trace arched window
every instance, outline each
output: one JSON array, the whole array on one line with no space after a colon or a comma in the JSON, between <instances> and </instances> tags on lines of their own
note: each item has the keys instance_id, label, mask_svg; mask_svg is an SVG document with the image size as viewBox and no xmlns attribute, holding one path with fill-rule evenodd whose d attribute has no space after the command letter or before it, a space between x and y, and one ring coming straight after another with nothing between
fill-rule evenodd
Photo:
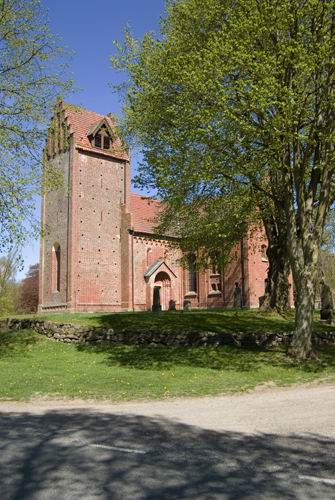
<instances>
[{"instance_id":1,"label":"arched window","mask_svg":"<svg viewBox=\"0 0 335 500\"><path fill-rule=\"evenodd\" d=\"M261 257L262 261L266 261L268 260L267 253L267 245L263 244L261 246Z\"/></svg>"},{"instance_id":2,"label":"arched window","mask_svg":"<svg viewBox=\"0 0 335 500\"><path fill-rule=\"evenodd\" d=\"M222 289L221 279L222 273L222 269L221 265L222 259L220 252L213 252L211 256L210 279L210 293L215 293L220 294Z\"/></svg>"},{"instance_id":3,"label":"arched window","mask_svg":"<svg viewBox=\"0 0 335 500\"><path fill-rule=\"evenodd\" d=\"M52 287L54 292L59 292L60 290L61 262L61 249L59 244L55 243L53 247L52 254Z\"/></svg>"},{"instance_id":4,"label":"arched window","mask_svg":"<svg viewBox=\"0 0 335 500\"><path fill-rule=\"evenodd\" d=\"M147 250L147 267L149 267L151 263L151 258L152 250L153 249L149 248Z\"/></svg>"},{"instance_id":5,"label":"arched window","mask_svg":"<svg viewBox=\"0 0 335 500\"><path fill-rule=\"evenodd\" d=\"M196 261L196 257L194 254L190 254L189 258L188 259L188 292L193 292L197 293L197 282Z\"/></svg>"}]
</instances>

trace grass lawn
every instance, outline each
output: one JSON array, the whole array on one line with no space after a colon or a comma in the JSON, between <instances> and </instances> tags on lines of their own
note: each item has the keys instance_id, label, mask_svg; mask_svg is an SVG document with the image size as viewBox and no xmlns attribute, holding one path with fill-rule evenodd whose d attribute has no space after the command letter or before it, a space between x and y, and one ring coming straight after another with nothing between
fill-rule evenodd
<instances>
[{"instance_id":1,"label":"grass lawn","mask_svg":"<svg viewBox=\"0 0 335 500\"><path fill-rule=\"evenodd\" d=\"M31 317L66 323L78 323L84 325L113 328L116 330L127 329L140 332L152 329L167 332L172 331L176 332L188 330L193 331L208 331L220 333L248 332L261 333L293 331L294 327L294 311L290 311L284 316L275 313L256 310L239 310L214 309L212 310L195 310L185 313L181 311L175 312L166 312L159 314L154 314L150 312L104 313L60 313L26 316L21 317ZM315 313L314 331L334 331L334 327L328 325L320 324L319 313Z\"/></svg>"},{"instance_id":2,"label":"grass lawn","mask_svg":"<svg viewBox=\"0 0 335 500\"><path fill-rule=\"evenodd\" d=\"M142 347L100 345L96 346L78 346L59 343L27 330L18 332L0 333L0 399L26 399L37 396L102 399L106 398L115 401L137 399L153 399L182 396L197 396L247 390L262 384L274 383L280 385L307 382L320 379L335 381L335 347L327 348L320 353L321 361L315 361L296 366L280 349L264 351L228 347L212 348L208 347L196 348ZM175 315L185 322L190 316ZM87 320L95 321L93 316L87 316ZM144 323L147 316L143 314Z\"/></svg>"}]
</instances>

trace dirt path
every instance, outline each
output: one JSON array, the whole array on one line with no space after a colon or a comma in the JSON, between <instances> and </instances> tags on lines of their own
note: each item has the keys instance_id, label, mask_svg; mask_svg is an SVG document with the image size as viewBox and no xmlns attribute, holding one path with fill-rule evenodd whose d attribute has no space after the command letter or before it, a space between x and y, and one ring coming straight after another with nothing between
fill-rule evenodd
<instances>
[{"instance_id":1,"label":"dirt path","mask_svg":"<svg viewBox=\"0 0 335 500\"><path fill-rule=\"evenodd\" d=\"M35 400L27 403L15 402L0 402L0 413L25 412L33 414L43 414L49 411L56 410L69 412L81 410L108 413L116 415L138 415L148 417L171 419L177 422L200 427L204 429L222 431L233 431L249 434L273 432L277 434L298 433L311 433L335 438L335 385L311 385L282 389L272 388L257 390L246 394L230 395L192 399L182 399L159 401L118 403L75 400L62 401L48 400Z\"/></svg>"}]
</instances>

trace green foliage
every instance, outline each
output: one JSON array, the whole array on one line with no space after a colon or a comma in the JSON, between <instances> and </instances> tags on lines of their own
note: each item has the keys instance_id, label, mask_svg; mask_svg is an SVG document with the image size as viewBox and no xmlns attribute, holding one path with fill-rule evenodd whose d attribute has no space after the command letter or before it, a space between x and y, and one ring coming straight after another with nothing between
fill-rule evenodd
<instances>
[{"instance_id":1,"label":"green foliage","mask_svg":"<svg viewBox=\"0 0 335 500\"><path fill-rule=\"evenodd\" d=\"M15 312L17 308L18 296L18 286L15 280L16 272L20 264L20 259L18 258L17 251L13 251L6 256L0 258L0 316L6 314Z\"/></svg>"},{"instance_id":2,"label":"green foliage","mask_svg":"<svg viewBox=\"0 0 335 500\"><path fill-rule=\"evenodd\" d=\"M320 354L322 362L309 362L299 366L290 361L280 349L271 351L244 349L230 347L212 348L179 348L116 346L102 345L98 347L90 346L83 348L52 341L31 331L0 333L0 399L11 399L18 400L40 397L107 399L115 401L137 399L159 399L171 397L211 395L248 390L262 384L273 383L280 385L309 382L313 380L324 379L333 380L335 373L333 349L329 348Z\"/></svg>"},{"instance_id":3,"label":"green foliage","mask_svg":"<svg viewBox=\"0 0 335 500\"><path fill-rule=\"evenodd\" d=\"M259 206L263 219L274 217L274 227L283 226L297 295L296 339L295 348L299 357L304 358L311 350L311 323L319 252L326 216L332 201L332 184L335 172L335 74L334 70L335 32L335 0L321 2L314 0L282 0L278 2L251 0L182 0L168 3L168 15L162 26L161 39L149 34L139 44L127 34L125 44L116 59L118 66L127 70L130 76L126 89L126 132L143 145L144 159L137 181L140 186L154 188L166 203L178 208L202 199L216 199L244 186L246 195Z\"/></svg>"},{"instance_id":4,"label":"green foliage","mask_svg":"<svg viewBox=\"0 0 335 500\"><path fill-rule=\"evenodd\" d=\"M25 277L20 284L18 288L18 299L17 310L21 312L32 313L36 312L38 308L39 288L39 263L29 266L29 269Z\"/></svg>"},{"instance_id":5,"label":"green foliage","mask_svg":"<svg viewBox=\"0 0 335 500\"><path fill-rule=\"evenodd\" d=\"M45 130L57 96L67 91L72 84L64 79L64 68L59 65L63 52L56 39L51 35L39 0L0 0L0 179L0 252L4 253L12 248L14 243L23 242L27 235L27 225L36 230L37 225L33 217L35 202L34 196L40 192L42 165L42 150L46 135Z\"/></svg>"}]
</instances>

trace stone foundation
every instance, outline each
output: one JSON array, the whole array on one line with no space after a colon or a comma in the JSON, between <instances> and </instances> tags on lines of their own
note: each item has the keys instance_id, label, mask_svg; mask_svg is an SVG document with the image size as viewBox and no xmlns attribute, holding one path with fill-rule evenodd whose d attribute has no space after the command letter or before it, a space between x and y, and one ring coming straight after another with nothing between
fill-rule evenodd
<instances>
[{"instance_id":1,"label":"stone foundation","mask_svg":"<svg viewBox=\"0 0 335 500\"><path fill-rule=\"evenodd\" d=\"M229 345L241 347L266 347L280 344L288 346L292 337L292 332L278 333L224 333L188 331L180 332L150 330L144 331L135 331L131 329L122 329L117 332L113 329L84 326L75 324L66 324L40 320L8 318L0 321L0 332L15 331L26 329L31 329L54 340L66 343L81 344L89 343L108 342L112 344L119 344L140 346L141 345L181 347ZM314 334L314 345L322 345L335 344L335 331L330 333Z\"/></svg>"}]
</instances>

